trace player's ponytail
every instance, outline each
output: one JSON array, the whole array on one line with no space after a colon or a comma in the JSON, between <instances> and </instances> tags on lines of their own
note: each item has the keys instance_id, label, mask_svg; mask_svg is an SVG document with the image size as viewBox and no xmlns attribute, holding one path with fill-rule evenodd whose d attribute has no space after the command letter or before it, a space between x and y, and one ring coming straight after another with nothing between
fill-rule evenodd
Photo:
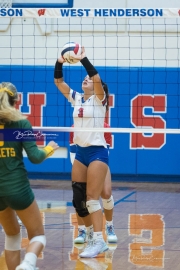
<instances>
[{"instance_id":1,"label":"player's ponytail","mask_svg":"<svg viewBox=\"0 0 180 270\"><path fill-rule=\"evenodd\" d=\"M107 112L109 109L109 92L107 84L102 81L102 78L101 81L104 91L105 92L107 101L106 110Z\"/></svg>"},{"instance_id":2,"label":"player's ponytail","mask_svg":"<svg viewBox=\"0 0 180 270\"><path fill-rule=\"evenodd\" d=\"M24 119L28 118L24 115L14 107L16 102L18 99L18 95L16 87L11 83L9 82L2 82L0 85L0 124L4 124L13 121L18 121Z\"/></svg>"}]
</instances>

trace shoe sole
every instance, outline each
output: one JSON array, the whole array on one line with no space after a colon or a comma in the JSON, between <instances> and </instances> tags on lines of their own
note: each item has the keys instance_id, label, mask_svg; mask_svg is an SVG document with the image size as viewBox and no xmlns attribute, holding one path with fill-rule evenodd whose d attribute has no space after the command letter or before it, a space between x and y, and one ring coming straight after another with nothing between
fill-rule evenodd
<instances>
[{"instance_id":1,"label":"shoe sole","mask_svg":"<svg viewBox=\"0 0 180 270\"><path fill-rule=\"evenodd\" d=\"M102 253L108 250L109 248L110 247L106 246L98 253Z\"/></svg>"},{"instance_id":2,"label":"shoe sole","mask_svg":"<svg viewBox=\"0 0 180 270\"><path fill-rule=\"evenodd\" d=\"M99 253L91 257L92 258L97 257L95 256L99 256L97 255L103 253L108 250L109 250L109 247L107 246L105 246Z\"/></svg>"},{"instance_id":3,"label":"shoe sole","mask_svg":"<svg viewBox=\"0 0 180 270\"><path fill-rule=\"evenodd\" d=\"M74 244L84 244L86 242L84 241L74 241Z\"/></svg>"},{"instance_id":4,"label":"shoe sole","mask_svg":"<svg viewBox=\"0 0 180 270\"><path fill-rule=\"evenodd\" d=\"M108 241L108 243L117 243L117 240L113 240L115 241Z\"/></svg>"},{"instance_id":5,"label":"shoe sole","mask_svg":"<svg viewBox=\"0 0 180 270\"><path fill-rule=\"evenodd\" d=\"M97 255L102 253L110 249L109 248L107 245L105 246L101 249L99 253L93 256L82 256L80 253L79 256L81 258L93 258L97 256Z\"/></svg>"}]
</instances>

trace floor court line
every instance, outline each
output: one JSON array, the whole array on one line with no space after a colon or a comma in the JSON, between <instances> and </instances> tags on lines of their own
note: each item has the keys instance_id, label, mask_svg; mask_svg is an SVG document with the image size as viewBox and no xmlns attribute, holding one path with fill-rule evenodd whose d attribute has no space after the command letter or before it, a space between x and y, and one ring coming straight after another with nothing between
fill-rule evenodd
<instances>
[{"instance_id":1,"label":"floor court line","mask_svg":"<svg viewBox=\"0 0 180 270\"><path fill-rule=\"evenodd\" d=\"M135 191L133 192L132 192L126 196L119 200L114 203L115 206L121 202L136 202L136 200L131 200L133 201L129 200L131 201L127 200L125 200L137 192Z\"/></svg>"}]
</instances>

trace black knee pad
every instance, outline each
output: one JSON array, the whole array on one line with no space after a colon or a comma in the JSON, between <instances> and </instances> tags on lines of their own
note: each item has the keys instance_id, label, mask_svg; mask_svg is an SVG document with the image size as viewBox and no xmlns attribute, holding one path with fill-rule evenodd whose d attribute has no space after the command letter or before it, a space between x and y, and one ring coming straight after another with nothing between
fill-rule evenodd
<instances>
[{"instance_id":1,"label":"black knee pad","mask_svg":"<svg viewBox=\"0 0 180 270\"><path fill-rule=\"evenodd\" d=\"M76 210L76 211L80 217L85 217L90 214L89 213L88 210L86 206L86 183L76 182L72 182L73 196L73 205Z\"/></svg>"}]
</instances>

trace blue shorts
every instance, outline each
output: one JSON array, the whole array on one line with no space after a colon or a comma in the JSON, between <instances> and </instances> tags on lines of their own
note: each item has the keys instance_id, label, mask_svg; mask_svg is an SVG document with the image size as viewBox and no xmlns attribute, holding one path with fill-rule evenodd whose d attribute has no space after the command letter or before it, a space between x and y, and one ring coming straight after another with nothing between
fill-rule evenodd
<instances>
[{"instance_id":1,"label":"blue shorts","mask_svg":"<svg viewBox=\"0 0 180 270\"><path fill-rule=\"evenodd\" d=\"M108 149L103 147L104 146L97 146L81 147L77 145L76 154L75 159L82 163L83 164L88 167L90 163L97 160L106 163L108 166L109 157L108 153Z\"/></svg>"}]
</instances>

